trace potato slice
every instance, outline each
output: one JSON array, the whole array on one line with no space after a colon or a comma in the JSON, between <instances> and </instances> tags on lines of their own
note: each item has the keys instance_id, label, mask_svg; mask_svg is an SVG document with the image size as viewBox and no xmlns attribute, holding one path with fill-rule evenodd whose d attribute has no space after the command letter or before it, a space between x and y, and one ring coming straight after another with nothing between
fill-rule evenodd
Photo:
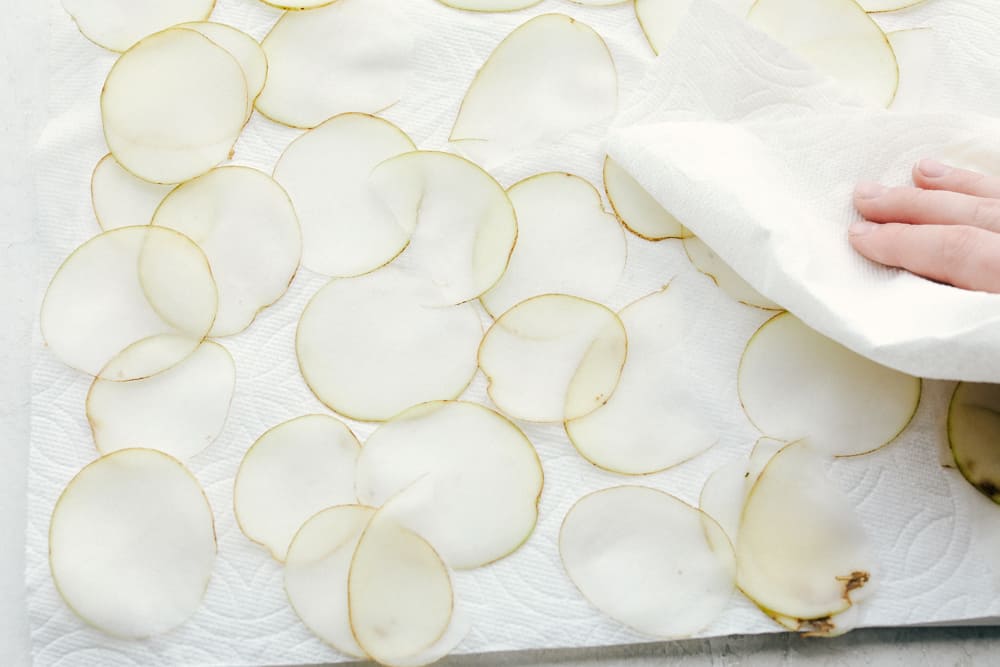
<instances>
[{"instance_id":1,"label":"potato slice","mask_svg":"<svg viewBox=\"0 0 1000 667\"><path fill-rule=\"evenodd\" d=\"M369 173L382 161L416 149L406 133L387 121L367 114L348 113L334 117L300 136L287 147L275 166L274 177L287 191L298 213L303 235L303 266L332 277L346 277L364 274L389 262L404 249L409 240L409 230L401 228L368 184Z\"/></svg>"},{"instance_id":2,"label":"potato slice","mask_svg":"<svg viewBox=\"0 0 1000 667\"><path fill-rule=\"evenodd\" d=\"M62 0L62 6L73 19L84 36L96 44L113 51L125 51L143 37L181 23L195 21L204 21L211 14L216 0Z\"/></svg>"},{"instance_id":3,"label":"potato slice","mask_svg":"<svg viewBox=\"0 0 1000 667\"><path fill-rule=\"evenodd\" d=\"M617 108L617 73L608 48L603 39L586 24L561 14L546 14L532 19L517 28L500 43L479 71L466 93L450 136L464 154L488 166L508 158L519 149L538 144L553 142L572 132L611 119Z\"/></svg>"},{"instance_id":4,"label":"potato slice","mask_svg":"<svg viewBox=\"0 0 1000 667\"><path fill-rule=\"evenodd\" d=\"M141 444L146 448L159 450L181 460L195 456L213 442L221 432L228 414L235 387L235 365L229 352L217 343L206 341L188 357L170 369L147 378L126 382L117 382L96 378L90 388L86 403L87 416L98 451L104 454Z\"/></svg>"},{"instance_id":5,"label":"potato slice","mask_svg":"<svg viewBox=\"0 0 1000 667\"><path fill-rule=\"evenodd\" d=\"M503 12L514 11L530 7L538 4L543 0L437 0L443 4L453 8L478 12Z\"/></svg>"},{"instance_id":6,"label":"potato slice","mask_svg":"<svg viewBox=\"0 0 1000 667\"><path fill-rule=\"evenodd\" d=\"M767 34L819 70L842 83L862 99L872 104L885 107L892 102L898 83L898 67L891 47L884 33L855 0L820 0L804 3L799 0L756 0L747 17L750 23Z\"/></svg>"},{"instance_id":7,"label":"potato slice","mask_svg":"<svg viewBox=\"0 0 1000 667\"><path fill-rule=\"evenodd\" d=\"M357 492L359 501L373 506L385 504L388 515L430 542L452 568L469 570L497 560L515 551L534 530L543 480L541 464L534 447L518 427L499 414L477 404L462 402L434 402L414 406L378 428L366 441L357 465Z\"/></svg>"},{"instance_id":8,"label":"potato slice","mask_svg":"<svg viewBox=\"0 0 1000 667\"><path fill-rule=\"evenodd\" d=\"M207 587L217 552L212 510L197 480L181 463L163 453L144 449L126 449L104 456L81 470L64 489L53 511L49 531L49 562L57 590L75 614L101 631L121 638L138 639L163 634L184 623L198 609Z\"/></svg>"},{"instance_id":9,"label":"potato slice","mask_svg":"<svg viewBox=\"0 0 1000 667\"><path fill-rule=\"evenodd\" d=\"M287 12L277 22L261 43L269 64L267 81L255 104L258 111L272 120L294 127L313 128L334 115L350 111L373 113L389 107L400 98L412 66L413 30L392 0L340 0L308 12Z\"/></svg>"},{"instance_id":10,"label":"potato slice","mask_svg":"<svg viewBox=\"0 0 1000 667\"><path fill-rule=\"evenodd\" d=\"M616 314L602 305L576 297L558 294L534 297L520 303L500 317L487 332L479 349L479 365L488 379L488 393L500 410L513 418L539 422L560 422L585 416L605 403L616 387L626 358L627 340L624 326Z\"/></svg>"},{"instance_id":11,"label":"potato slice","mask_svg":"<svg viewBox=\"0 0 1000 667\"><path fill-rule=\"evenodd\" d=\"M955 465L968 482L994 502L1000 503L1000 385L975 383L959 383L951 399L948 415L948 438Z\"/></svg>"},{"instance_id":12,"label":"potato slice","mask_svg":"<svg viewBox=\"0 0 1000 667\"><path fill-rule=\"evenodd\" d=\"M240 65L230 53L197 31L177 28L144 37L117 60L108 75L101 93L101 111L105 137L111 152L122 166L137 177L156 183L179 183L201 175L228 157L246 121L248 98L247 83Z\"/></svg>"},{"instance_id":13,"label":"potato slice","mask_svg":"<svg viewBox=\"0 0 1000 667\"><path fill-rule=\"evenodd\" d=\"M161 201L175 186L155 184L136 177L121 166L110 152L100 160L93 171L91 182L91 191L93 208L99 225L105 231L115 228L148 224Z\"/></svg>"},{"instance_id":14,"label":"potato slice","mask_svg":"<svg viewBox=\"0 0 1000 667\"><path fill-rule=\"evenodd\" d=\"M616 216L623 226L635 235L650 241L657 241L669 238L682 238L690 233L687 230L623 169L609 157L605 158L603 173L606 194Z\"/></svg>"},{"instance_id":15,"label":"potato slice","mask_svg":"<svg viewBox=\"0 0 1000 667\"><path fill-rule=\"evenodd\" d=\"M410 234L409 246L394 263L426 276L442 293L438 305L461 303L478 297L496 284L508 266L518 233L517 219L510 199L493 177L472 162L448 153L428 151L415 151L391 158L377 166L371 174L370 184L394 216L398 226Z\"/></svg>"},{"instance_id":16,"label":"potato slice","mask_svg":"<svg viewBox=\"0 0 1000 667\"><path fill-rule=\"evenodd\" d=\"M636 16L642 30L654 53L658 54L663 51L692 5L693 0L635 0L634 4Z\"/></svg>"},{"instance_id":17,"label":"potato slice","mask_svg":"<svg viewBox=\"0 0 1000 667\"><path fill-rule=\"evenodd\" d=\"M824 460L804 440L787 446L773 456L760 475L745 503L736 544L737 582L743 592L770 615L783 618L783 624L813 631L836 629L836 615L845 611L871 589L860 590L868 584L875 564L871 545L862 525L848 499L828 477Z\"/></svg>"},{"instance_id":18,"label":"potato slice","mask_svg":"<svg viewBox=\"0 0 1000 667\"><path fill-rule=\"evenodd\" d=\"M319 511L330 506L355 503L354 468L361 445L347 426L330 416L316 414L292 419L268 430L248 449L241 463L234 482L234 510L239 527L249 539L267 548L276 560L284 561L292 538L306 520Z\"/></svg>"},{"instance_id":19,"label":"potato slice","mask_svg":"<svg viewBox=\"0 0 1000 667\"><path fill-rule=\"evenodd\" d=\"M688 235L683 240L684 249L689 259L698 270L711 278L717 286L736 300L747 305L767 310L781 310L780 306L760 293L750 285L728 265L706 244L699 238Z\"/></svg>"},{"instance_id":20,"label":"potato slice","mask_svg":"<svg viewBox=\"0 0 1000 667\"><path fill-rule=\"evenodd\" d=\"M67 365L87 373L114 380L132 380L155 374L177 363L193 351L207 334L215 318L217 302L216 287L205 255L190 239L173 230L143 226L115 229L96 236L79 247L65 260L50 282L41 307L40 322L42 334L50 350ZM134 353L121 355L128 348Z\"/></svg>"},{"instance_id":21,"label":"potato slice","mask_svg":"<svg viewBox=\"0 0 1000 667\"><path fill-rule=\"evenodd\" d=\"M219 297L218 312L211 330L211 336L228 336L246 329L261 310L277 301L285 292L299 265L302 243L296 212L286 192L268 175L247 167L224 167L215 169L200 177L179 186L164 199L153 217L152 224L177 230L196 242L205 253L216 281Z\"/></svg>"},{"instance_id":22,"label":"potato slice","mask_svg":"<svg viewBox=\"0 0 1000 667\"><path fill-rule=\"evenodd\" d=\"M933 28L915 28L891 32L886 35L899 65L899 84L889 109L896 111L925 111L931 78L936 66L936 36Z\"/></svg>"},{"instance_id":23,"label":"potato slice","mask_svg":"<svg viewBox=\"0 0 1000 667\"><path fill-rule=\"evenodd\" d=\"M286 0L260 0L266 4L281 9L293 11L316 9L331 4L338 0L294 0L290 1Z\"/></svg>"},{"instance_id":24,"label":"potato slice","mask_svg":"<svg viewBox=\"0 0 1000 667\"><path fill-rule=\"evenodd\" d=\"M247 118L252 114L254 103L261 92L267 79L268 67L267 59L261 46L255 39L246 33L227 24L204 21L181 24L176 27L191 29L200 33L227 51L239 64L246 80L248 93Z\"/></svg>"},{"instance_id":25,"label":"potato slice","mask_svg":"<svg viewBox=\"0 0 1000 667\"><path fill-rule=\"evenodd\" d=\"M691 636L711 624L726 607L735 589L735 559L732 545L717 523L701 511L662 491L638 486L619 486L591 493L578 501L566 515L559 535L559 550L566 572L584 596L602 612L646 635L671 639Z\"/></svg>"},{"instance_id":26,"label":"potato slice","mask_svg":"<svg viewBox=\"0 0 1000 667\"><path fill-rule=\"evenodd\" d=\"M548 293L561 293L599 301L609 296L618 284L625 266L627 251L624 233L614 216L604 211L599 193L588 181L570 174L551 172L537 175L521 181L510 188L507 193L517 215L517 241L508 267L497 284L480 298L489 313L495 317L527 298Z\"/></svg>"},{"instance_id":27,"label":"potato slice","mask_svg":"<svg viewBox=\"0 0 1000 667\"><path fill-rule=\"evenodd\" d=\"M384 421L413 405L424 401L457 398L470 383L477 369L476 354L483 332L478 313L470 304L442 308L438 306L442 297L436 286L395 266L388 266L365 276L333 280L318 291L303 311L296 335L296 349L300 369L308 386L323 403L340 414L363 421Z\"/></svg>"},{"instance_id":28,"label":"potato slice","mask_svg":"<svg viewBox=\"0 0 1000 667\"><path fill-rule=\"evenodd\" d=\"M870 13L892 12L914 6L920 4L926 0L858 0L858 4L866 11Z\"/></svg>"},{"instance_id":29,"label":"potato slice","mask_svg":"<svg viewBox=\"0 0 1000 667\"><path fill-rule=\"evenodd\" d=\"M921 380L870 361L812 330L791 314L783 313L763 324L747 344L739 368L738 389L742 405L748 418L762 433L787 441L808 437L812 447L827 454L838 456L860 455L876 450L894 440L908 425L917 409L921 392Z\"/></svg>"}]
</instances>

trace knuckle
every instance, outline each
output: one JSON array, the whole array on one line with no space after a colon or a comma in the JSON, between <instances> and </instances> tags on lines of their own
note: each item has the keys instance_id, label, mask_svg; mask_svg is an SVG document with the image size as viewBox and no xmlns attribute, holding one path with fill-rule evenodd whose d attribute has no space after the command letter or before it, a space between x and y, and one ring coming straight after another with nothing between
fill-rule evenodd
<instances>
[{"instance_id":1,"label":"knuckle","mask_svg":"<svg viewBox=\"0 0 1000 667\"><path fill-rule=\"evenodd\" d=\"M940 255L944 266L949 274L960 271L965 263L969 261L975 250L976 244L976 234L973 228L959 226L948 229L946 233L942 234L941 241Z\"/></svg>"}]
</instances>

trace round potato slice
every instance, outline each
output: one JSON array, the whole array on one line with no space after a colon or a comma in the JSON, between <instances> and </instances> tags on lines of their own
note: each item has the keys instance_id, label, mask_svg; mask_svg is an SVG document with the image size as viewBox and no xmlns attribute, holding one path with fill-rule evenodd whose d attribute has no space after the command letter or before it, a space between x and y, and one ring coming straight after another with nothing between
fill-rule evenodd
<instances>
[{"instance_id":1,"label":"round potato slice","mask_svg":"<svg viewBox=\"0 0 1000 667\"><path fill-rule=\"evenodd\" d=\"M441 4L458 9L480 12L502 12L513 11L530 7L540 3L542 0L438 0Z\"/></svg>"},{"instance_id":2,"label":"round potato slice","mask_svg":"<svg viewBox=\"0 0 1000 667\"><path fill-rule=\"evenodd\" d=\"M187 358L171 368L150 377L129 382L117 382L96 378L91 386L87 397L86 412L98 451L104 454L142 444L145 448L158 450L182 460L194 456L213 442L221 432L228 414L235 387L235 367L232 357L224 347L213 342L205 342Z\"/></svg>"},{"instance_id":3,"label":"round potato slice","mask_svg":"<svg viewBox=\"0 0 1000 667\"><path fill-rule=\"evenodd\" d=\"M867 12L872 13L891 12L921 4L924 0L858 0L858 4Z\"/></svg>"},{"instance_id":4,"label":"round potato slice","mask_svg":"<svg viewBox=\"0 0 1000 667\"><path fill-rule=\"evenodd\" d=\"M936 34L932 28L915 28L891 32L886 35L899 65L899 84L889 109L896 111L921 111L925 110L932 75L936 65Z\"/></svg>"},{"instance_id":5,"label":"round potato slice","mask_svg":"<svg viewBox=\"0 0 1000 667\"><path fill-rule=\"evenodd\" d=\"M281 9L293 11L314 9L331 4L338 0L295 0L291 1L267 0L260 0L266 4Z\"/></svg>"},{"instance_id":6,"label":"round potato slice","mask_svg":"<svg viewBox=\"0 0 1000 667\"><path fill-rule=\"evenodd\" d=\"M760 293L750 285L715 253L708 245L696 237L688 235L683 240L684 249L689 259L698 270L711 278L717 286L736 300L747 305L767 310L781 310L780 306Z\"/></svg>"},{"instance_id":7,"label":"round potato slice","mask_svg":"<svg viewBox=\"0 0 1000 667\"><path fill-rule=\"evenodd\" d=\"M717 523L701 511L670 495L654 489L636 486L619 486L595 492L580 499L566 514L559 536L559 551L567 573L584 597L606 614L646 635L670 639L690 636L708 626L726 607L735 589L735 560L732 545Z\"/></svg>"},{"instance_id":8,"label":"round potato slice","mask_svg":"<svg viewBox=\"0 0 1000 667\"><path fill-rule=\"evenodd\" d=\"M471 570L511 554L529 537L535 525L543 479L541 463L530 441L514 424L497 413L477 404L462 402L432 402L413 407L377 429L364 444L357 468L357 491L360 502L377 506L386 503L385 509L392 518L429 541L452 568Z\"/></svg>"},{"instance_id":9,"label":"round potato slice","mask_svg":"<svg viewBox=\"0 0 1000 667\"><path fill-rule=\"evenodd\" d=\"M83 244L66 259L49 284L41 307L40 322L42 334L50 350L67 365L87 373L114 380L132 380L155 374L177 363L193 351L208 333L215 318L217 303L216 286L204 254L189 238L173 230L146 226L120 228L102 233ZM156 354L149 353L151 347L156 347ZM134 353L121 355L127 348Z\"/></svg>"},{"instance_id":10,"label":"round potato slice","mask_svg":"<svg viewBox=\"0 0 1000 667\"><path fill-rule=\"evenodd\" d=\"M617 72L606 43L591 27L563 14L546 14L529 20L511 33L500 43L477 74L465 95L450 137L466 155L488 166L506 159L519 149L534 145L553 142L572 132L611 118L617 109Z\"/></svg>"},{"instance_id":11,"label":"round potato slice","mask_svg":"<svg viewBox=\"0 0 1000 667\"><path fill-rule=\"evenodd\" d=\"M624 269L627 253L626 242L623 231L613 215L604 211L599 193L590 183L579 177L563 173L546 173L531 177L512 186L507 192L517 216L517 242L506 271L497 284L480 298L489 313L495 317L527 298L548 293L568 294L596 301L606 298L616 287Z\"/></svg>"},{"instance_id":12,"label":"round potato slice","mask_svg":"<svg viewBox=\"0 0 1000 667\"><path fill-rule=\"evenodd\" d=\"M642 30L654 52L658 54L663 51L692 5L693 0L635 0L634 4L636 16Z\"/></svg>"},{"instance_id":13,"label":"round potato slice","mask_svg":"<svg viewBox=\"0 0 1000 667\"><path fill-rule=\"evenodd\" d=\"M624 326L616 314L602 305L572 296L553 294L534 297L520 303L500 317L487 332L479 349L479 365L488 379L488 393L500 410L513 418L541 422L558 422L585 416L605 403L617 385L627 354L627 339Z\"/></svg>"},{"instance_id":14,"label":"round potato slice","mask_svg":"<svg viewBox=\"0 0 1000 667\"><path fill-rule=\"evenodd\" d=\"M699 505L700 509L717 521L733 543L737 540L741 514L747 497L764 467L773 455L788 443L770 438L759 438L748 458L733 461L715 470L706 481L700 494Z\"/></svg>"},{"instance_id":15,"label":"round potato slice","mask_svg":"<svg viewBox=\"0 0 1000 667\"><path fill-rule=\"evenodd\" d=\"M373 113L389 107L400 98L412 66L413 30L392 0L340 0L321 8L306 12L287 12L278 21L262 42L269 66L267 81L255 104L259 112L273 120L293 127L312 128L334 115L350 111Z\"/></svg>"},{"instance_id":16,"label":"round potato slice","mask_svg":"<svg viewBox=\"0 0 1000 667\"><path fill-rule=\"evenodd\" d=\"M739 397L747 417L764 434L787 441L808 438L815 449L834 456L852 456L874 451L894 440L910 422L917 409L921 392L921 383L919 379L882 366L855 353L809 328L791 314L783 313L766 322L751 338L741 360L738 378Z\"/></svg>"},{"instance_id":17,"label":"round potato slice","mask_svg":"<svg viewBox=\"0 0 1000 667\"><path fill-rule=\"evenodd\" d=\"M113 51L125 51L143 37L181 23L193 21L202 21L208 18L214 8L215 0L62 0L63 7L72 17L81 33L96 44Z\"/></svg>"},{"instance_id":18,"label":"round potato slice","mask_svg":"<svg viewBox=\"0 0 1000 667\"><path fill-rule=\"evenodd\" d=\"M948 416L948 438L955 464L966 480L982 493L995 502L1000 503L1000 435L1000 386L992 384L968 383L959 383L951 399Z\"/></svg>"},{"instance_id":19,"label":"round potato slice","mask_svg":"<svg viewBox=\"0 0 1000 667\"><path fill-rule=\"evenodd\" d=\"M387 264L407 246L410 230L401 227L368 183L370 173L380 163L392 157L415 150L415 146L406 134L389 122L367 114L347 113L332 118L300 136L287 147L275 166L274 177L287 191L293 202L301 224L303 237L303 265L312 270L333 277L349 277L363 274Z\"/></svg>"},{"instance_id":20,"label":"round potato slice","mask_svg":"<svg viewBox=\"0 0 1000 667\"><path fill-rule=\"evenodd\" d=\"M436 286L395 266L388 266L365 276L333 280L318 291L303 311L296 335L296 348L300 369L308 386L323 403L340 414L363 421L385 421L414 404L432 400L457 398L469 384L477 369L476 353L483 334L478 312L470 305L439 307L441 296Z\"/></svg>"},{"instance_id":21,"label":"round potato slice","mask_svg":"<svg viewBox=\"0 0 1000 667\"><path fill-rule=\"evenodd\" d=\"M415 151L391 158L377 166L371 174L370 184L394 216L398 227L410 233L410 244L394 263L408 268L426 277L438 287L442 293L439 305L461 303L478 297L495 285L507 269L518 234L517 218L511 200L493 177L472 162L448 153L428 151Z\"/></svg>"},{"instance_id":22,"label":"round potato slice","mask_svg":"<svg viewBox=\"0 0 1000 667\"><path fill-rule=\"evenodd\" d=\"M268 63L262 47L255 39L246 33L227 24L204 21L200 22L184 23L176 27L195 30L226 50L239 63L245 78L248 92L247 117L251 116L255 101L261 92L267 79Z\"/></svg>"},{"instance_id":23,"label":"round potato slice","mask_svg":"<svg viewBox=\"0 0 1000 667\"><path fill-rule=\"evenodd\" d=\"M116 637L135 639L163 634L185 622L197 610L206 591L217 551L212 510L197 480L179 462L163 453L144 449L129 449L111 453L86 466L67 486L54 507L49 530L49 559L55 586L69 607L89 624Z\"/></svg>"},{"instance_id":24,"label":"round potato slice","mask_svg":"<svg viewBox=\"0 0 1000 667\"><path fill-rule=\"evenodd\" d=\"M153 225L177 230L196 242L205 253L216 281L219 297L218 312L211 330L211 336L228 336L246 329L261 310L277 301L285 292L299 265L302 243L296 212L286 192L268 175L248 167L225 167L215 169L176 188L163 200L152 220Z\"/></svg>"},{"instance_id":25,"label":"round potato slice","mask_svg":"<svg viewBox=\"0 0 1000 667\"><path fill-rule=\"evenodd\" d=\"M99 225L105 231L121 227L143 225L150 222L157 207L174 186L150 183L135 176L123 168L112 155L108 154L99 161L94 170L91 181L91 191L93 208Z\"/></svg>"},{"instance_id":26,"label":"round potato slice","mask_svg":"<svg viewBox=\"0 0 1000 667\"><path fill-rule=\"evenodd\" d=\"M334 418L326 415L308 415L282 423L263 434L246 452L236 475L234 486L234 510L239 527L249 539L267 548L276 560L284 561L291 541L304 522L319 511L330 506L355 503L354 469L360 445L348 427Z\"/></svg>"},{"instance_id":27,"label":"round potato slice","mask_svg":"<svg viewBox=\"0 0 1000 667\"><path fill-rule=\"evenodd\" d=\"M623 169L609 157L605 160L603 174L606 193L616 216L625 228L639 237L652 241L657 241L669 238L681 238L689 234L687 230Z\"/></svg>"}]
</instances>

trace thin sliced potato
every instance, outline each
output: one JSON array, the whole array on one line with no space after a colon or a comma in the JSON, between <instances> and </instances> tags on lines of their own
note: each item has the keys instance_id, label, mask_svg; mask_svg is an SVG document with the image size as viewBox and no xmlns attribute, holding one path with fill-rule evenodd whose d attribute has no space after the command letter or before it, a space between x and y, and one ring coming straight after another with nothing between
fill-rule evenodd
<instances>
[{"instance_id":1,"label":"thin sliced potato","mask_svg":"<svg viewBox=\"0 0 1000 667\"><path fill-rule=\"evenodd\" d=\"M739 368L738 389L741 402L747 417L764 434L788 441L807 437L815 450L836 456L852 456L872 452L893 441L909 424L919 404L922 383L919 379L882 366L855 353L809 328L791 314L783 313L776 316L760 327L747 344Z\"/></svg>"},{"instance_id":2,"label":"thin sliced potato","mask_svg":"<svg viewBox=\"0 0 1000 667\"><path fill-rule=\"evenodd\" d=\"M887 37L892 47L899 66L899 84L893 101L889 108L895 111L925 111L930 81L936 66L936 34L932 28L915 28L890 32Z\"/></svg>"},{"instance_id":3,"label":"thin sliced potato","mask_svg":"<svg viewBox=\"0 0 1000 667\"><path fill-rule=\"evenodd\" d=\"M162 202L153 217L152 224L177 230L196 242L206 255L218 288L219 300L217 316L211 330L211 336L227 336L245 330L261 310L277 301L285 292L297 270L301 254L302 241L296 212L286 192L268 174L246 167L222 167L175 188Z\"/></svg>"},{"instance_id":4,"label":"thin sliced potato","mask_svg":"<svg viewBox=\"0 0 1000 667\"><path fill-rule=\"evenodd\" d=\"M195 30L211 40L228 52L237 60L243 72L247 85L248 94L247 117L251 115L254 108L254 102L261 92L266 82L268 70L267 58L260 44L248 34L227 24L205 21L203 22L183 23L177 27Z\"/></svg>"},{"instance_id":5,"label":"thin sliced potato","mask_svg":"<svg viewBox=\"0 0 1000 667\"><path fill-rule=\"evenodd\" d=\"M530 7L540 3L543 0L437 0L443 4L453 8L478 12L503 12L514 11Z\"/></svg>"},{"instance_id":6,"label":"thin sliced potato","mask_svg":"<svg viewBox=\"0 0 1000 667\"><path fill-rule=\"evenodd\" d=\"M959 383L951 399L948 416L948 438L955 465L969 483L996 503L1000 503L1000 385L972 383Z\"/></svg>"},{"instance_id":7,"label":"thin sliced potato","mask_svg":"<svg viewBox=\"0 0 1000 667\"><path fill-rule=\"evenodd\" d=\"M234 484L234 510L239 527L249 539L267 548L276 560L284 562L290 542L305 521L320 510L331 506L356 502L354 490L355 477L354 469L361 445L347 426L328 415L307 415L283 423L267 431L246 452L238 470Z\"/></svg>"},{"instance_id":8,"label":"thin sliced potato","mask_svg":"<svg viewBox=\"0 0 1000 667\"><path fill-rule=\"evenodd\" d=\"M650 241L657 241L669 238L683 238L689 234L682 224L660 205L642 186L614 161L607 157L604 164L603 175L606 194L616 216L623 226L635 235Z\"/></svg>"},{"instance_id":9,"label":"thin sliced potato","mask_svg":"<svg viewBox=\"0 0 1000 667\"><path fill-rule=\"evenodd\" d=\"M610 295L619 282L626 262L627 252L625 236L614 216L604 211L599 193L588 181L570 174L553 172L536 175L521 181L507 191L517 217L517 240L507 268L497 284L479 299L494 318L529 297L552 293L567 294L598 302Z\"/></svg>"},{"instance_id":10,"label":"thin sliced potato","mask_svg":"<svg viewBox=\"0 0 1000 667\"><path fill-rule=\"evenodd\" d=\"M658 54L665 49L667 45L691 7L693 0L634 0L636 17L642 30L654 53Z\"/></svg>"},{"instance_id":11,"label":"thin sliced potato","mask_svg":"<svg viewBox=\"0 0 1000 667\"><path fill-rule=\"evenodd\" d=\"M73 19L82 34L96 44L113 51L125 51L143 37L181 23L206 20L214 8L215 0L62 0L63 7Z\"/></svg>"},{"instance_id":12,"label":"thin sliced potato","mask_svg":"<svg viewBox=\"0 0 1000 667\"><path fill-rule=\"evenodd\" d=\"M711 248L697 237L688 235L683 240L684 249L689 259L698 270L711 278L717 286L736 300L747 305L767 310L781 310L780 306L760 293L750 285L715 253Z\"/></svg>"},{"instance_id":13,"label":"thin sliced potato","mask_svg":"<svg viewBox=\"0 0 1000 667\"><path fill-rule=\"evenodd\" d=\"M613 618L649 636L667 639L688 637L707 627L727 606L735 589L735 559L732 545L717 523L701 511L662 491L638 486L619 486L591 493L578 501L566 515L559 535L559 551L566 571L584 596L599 609Z\"/></svg>"},{"instance_id":14,"label":"thin sliced potato","mask_svg":"<svg viewBox=\"0 0 1000 667\"><path fill-rule=\"evenodd\" d=\"M208 584L217 551L212 510L197 480L182 464L164 453L145 449L126 449L104 456L81 470L64 489L53 511L49 531L49 560L55 586L69 607L86 622L109 635L136 640L163 634L184 623L199 608Z\"/></svg>"},{"instance_id":15,"label":"thin sliced potato","mask_svg":"<svg viewBox=\"0 0 1000 667\"><path fill-rule=\"evenodd\" d=\"M175 186L150 183L135 176L122 167L110 153L102 158L95 167L91 181L92 204L98 223L103 231L121 227L143 225L150 223L157 206Z\"/></svg>"},{"instance_id":16,"label":"thin sliced potato","mask_svg":"<svg viewBox=\"0 0 1000 667\"><path fill-rule=\"evenodd\" d=\"M874 13L890 12L912 7L926 1L924 0L858 0L858 4L867 12Z\"/></svg>"},{"instance_id":17,"label":"thin sliced potato","mask_svg":"<svg viewBox=\"0 0 1000 667\"><path fill-rule=\"evenodd\" d=\"M266 4L281 9L292 11L308 10L323 7L337 1L338 0L294 0L290 2L286 0L260 0Z\"/></svg>"}]
</instances>

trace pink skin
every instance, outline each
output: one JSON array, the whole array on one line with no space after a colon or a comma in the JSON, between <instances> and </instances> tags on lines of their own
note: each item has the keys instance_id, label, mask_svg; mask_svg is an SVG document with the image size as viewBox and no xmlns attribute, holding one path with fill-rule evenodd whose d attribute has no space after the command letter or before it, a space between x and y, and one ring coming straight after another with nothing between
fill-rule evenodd
<instances>
[{"instance_id":1,"label":"pink skin","mask_svg":"<svg viewBox=\"0 0 1000 667\"><path fill-rule=\"evenodd\" d=\"M867 220L853 223L849 229L849 241L858 252L875 262L904 269L933 280L972 290L1000 293L1000 179L952 167L926 158L913 167L912 176L915 187L888 187L872 182L859 183L854 194L854 205Z\"/></svg>"}]
</instances>

